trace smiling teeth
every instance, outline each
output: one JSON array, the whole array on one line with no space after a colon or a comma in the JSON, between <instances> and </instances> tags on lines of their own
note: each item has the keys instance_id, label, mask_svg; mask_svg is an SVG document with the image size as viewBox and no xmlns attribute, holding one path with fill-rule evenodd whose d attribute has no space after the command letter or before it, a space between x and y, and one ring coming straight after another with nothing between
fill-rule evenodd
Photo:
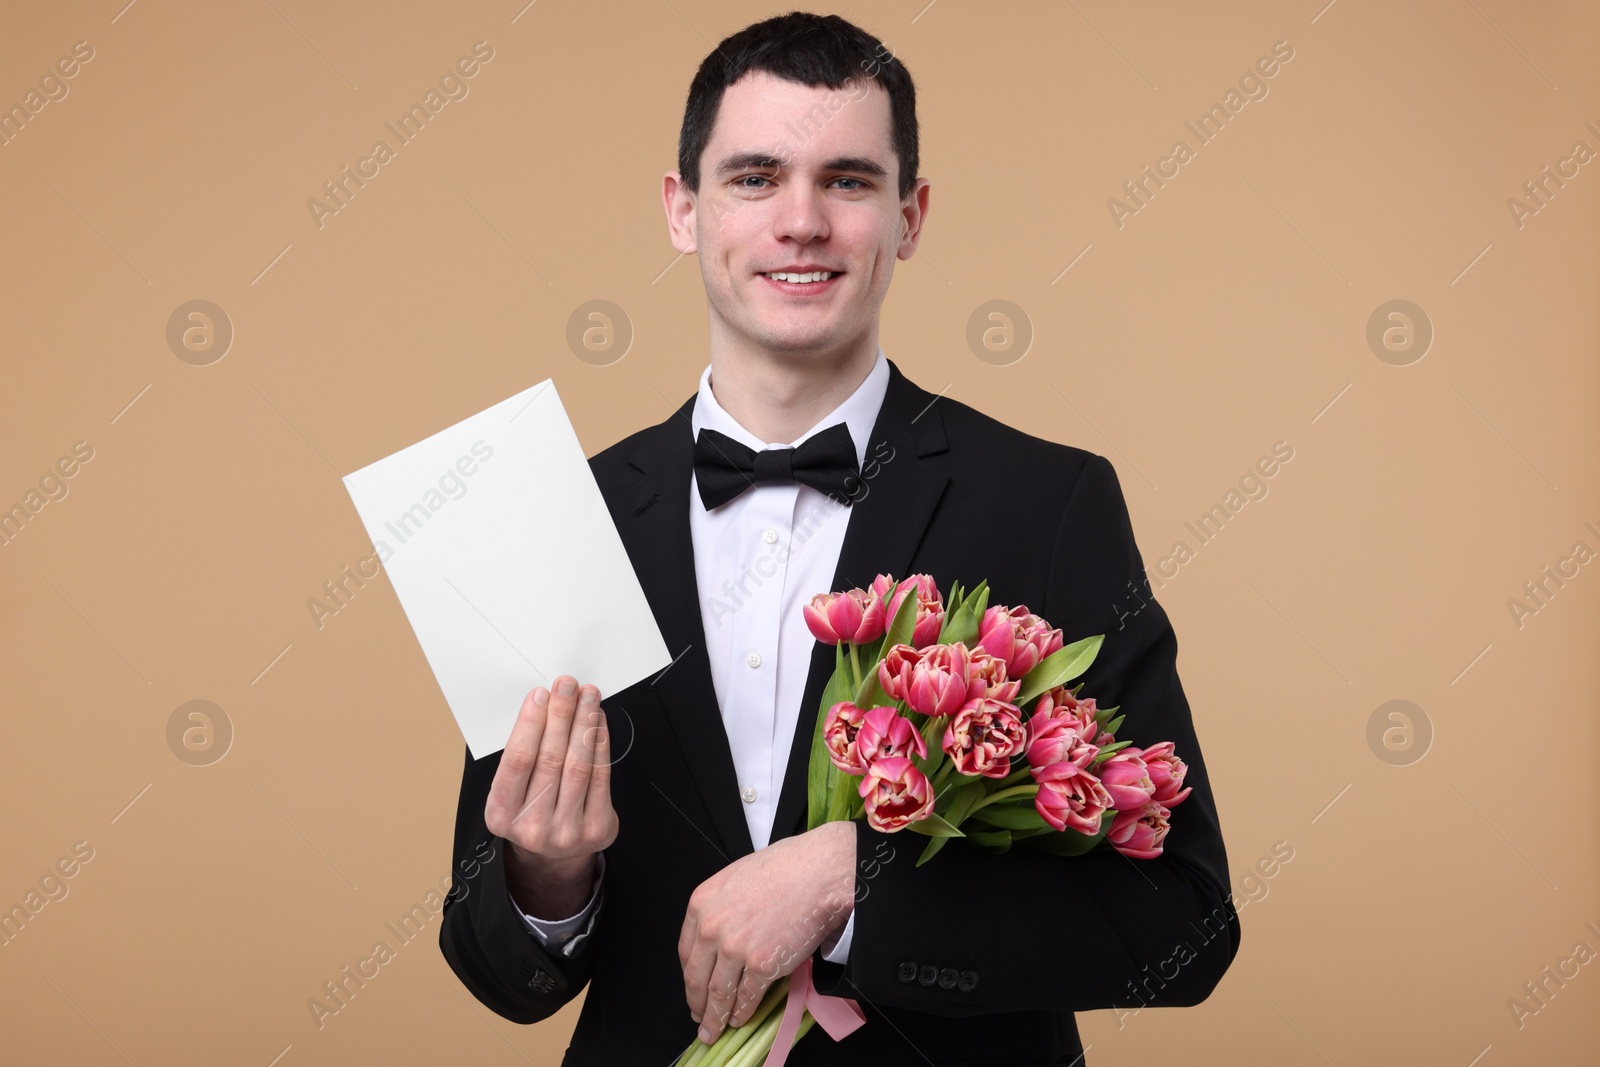
<instances>
[{"instance_id":1,"label":"smiling teeth","mask_svg":"<svg viewBox=\"0 0 1600 1067\"><path fill-rule=\"evenodd\" d=\"M801 274L781 273L768 273L763 275L774 280L796 283L809 283L817 281L825 281L832 277L834 272L814 272Z\"/></svg>"}]
</instances>

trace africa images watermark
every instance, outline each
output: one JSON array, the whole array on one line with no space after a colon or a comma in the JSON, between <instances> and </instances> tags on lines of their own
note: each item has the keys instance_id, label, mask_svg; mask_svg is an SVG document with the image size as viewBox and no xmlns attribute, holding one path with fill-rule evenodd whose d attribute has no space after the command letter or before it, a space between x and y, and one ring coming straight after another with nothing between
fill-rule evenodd
<instances>
[{"instance_id":1,"label":"africa images watermark","mask_svg":"<svg viewBox=\"0 0 1600 1067\"><path fill-rule=\"evenodd\" d=\"M383 926L398 944L392 949L386 939L376 940L369 954L357 960L354 966L346 964L335 977L324 982L322 993L308 998L306 1003L318 1030L324 1029L327 1020L347 1008L361 989L382 973L381 968L397 958L398 948L402 948L423 936L431 919L443 911L446 900L458 903L471 893L469 884L496 855L490 838L475 845L474 856L460 861L461 879L446 874L427 889L421 903L413 903L409 910L393 921L386 921Z\"/></svg>"},{"instance_id":2,"label":"africa images watermark","mask_svg":"<svg viewBox=\"0 0 1600 1067\"><path fill-rule=\"evenodd\" d=\"M1150 164L1142 165L1140 178L1123 182L1126 201L1115 196L1108 198L1106 204L1111 220L1120 231L1125 227L1127 218L1139 213L1165 184L1179 175L1182 167L1196 158L1198 148L1211 143L1250 102L1264 100L1269 92L1268 81L1281 72L1281 65L1293 60L1295 52L1285 39L1274 43L1271 54L1262 56L1238 78L1238 89L1229 88L1220 103L1215 103L1194 122L1184 122L1185 127L1196 140L1195 148L1182 138L1175 141L1168 154L1157 160L1153 171Z\"/></svg>"},{"instance_id":3,"label":"africa images watermark","mask_svg":"<svg viewBox=\"0 0 1600 1067\"><path fill-rule=\"evenodd\" d=\"M1523 982L1525 998L1513 997L1507 999L1507 1007L1518 1030L1524 1029L1528 1020L1544 1010L1569 981L1579 976L1581 968L1596 957L1596 951L1583 940L1575 942L1569 955L1557 961L1552 974L1552 966L1548 963L1541 968L1540 979ZM1593 920L1585 922L1584 927L1600 939L1600 930Z\"/></svg>"},{"instance_id":4,"label":"africa images watermark","mask_svg":"<svg viewBox=\"0 0 1600 1067\"><path fill-rule=\"evenodd\" d=\"M1596 558L1596 550L1580 538L1573 544L1569 554L1557 559L1553 566L1545 563L1536 577L1523 582L1523 593L1526 599L1516 596L1509 597L1506 602L1512 621L1518 630L1523 629L1528 619L1540 613L1566 584L1580 574L1581 567ZM1600 532L1593 522L1586 522L1583 527L1600 540Z\"/></svg>"},{"instance_id":5,"label":"africa images watermark","mask_svg":"<svg viewBox=\"0 0 1600 1067\"><path fill-rule=\"evenodd\" d=\"M72 847L70 853L57 859L53 869L48 869L38 880L38 890L30 888L19 902L0 914L0 947L8 947L44 909L50 903L65 900L71 890L66 880L76 876L96 855L93 846L85 840L78 840Z\"/></svg>"},{"instance_id":6,"label":"africa images watermark","mask_svg":"<svg viewBox=\"0 0 1600 1067\"><path fill-rule=\"evenodd\" d=\"M723 597L712 595L708 615L717 629L755 594L749 583L754 582L754 590L759 590L766 581L781 573L793 550L792 545L802 546L823 526L846 511L847 505L830 495L815 504L792 525L789 539L777 541L743 569L737 580L725 579L722 586ZM870 483L895 456L895 449L886 441L880 441L861 468L861 474L852 476L844 491L852 506L870 493Z\"/></svg>"},{"instance_id":7,"label":"africa images watermark","mask_svg":"<svg viewBox=\"0 0 1600 1067\"><path fill-rule=\"evenodd\" d=\"M1230 890L1228 904L1219 904L1201 920L1201 927L1195 927L1203 948L1226 930L1229 908L1237 916L1247 905L1264 901L1271 891L1267 881L1275 877L1296 856L1293 846L1284 839L1274 843L1269 854L1261 856L1240 880L1240 887L1244 893L1242 899L1238 890ZM1119 1031L1125 1027L1127 1019L1134 1017L1156 998L1150 987L1153 981L1161 988L1177 977L1182 966L1198 958L1198 951L1186 940L1175 945L1171 954L1156 964L1153 974L1151 964L1145 964L1141 970L1143 977L1138 986L1130 979L1126 986L1139 1006L1127 1008L1113 1004L1112 1009L1117 1013Z\"/></svg>"},{"instance_id":8,"label":"africa images watermark","mask_svg":"<svg viewBox=\"0 0 1600 1067\"><path fill-rule=\"evenodd\" d=\"M64 101L70 93L68 81L76 76L86 64L95 58L95 50L86 39L73 43L71 55L61 56L38 80L36 89L30 87L21 100L0 111L0 147L7 146L20 135L30 122L34 122L49 104Z\"/></svg>"},{"instance_id":9,"label":"africa images watermark","mask_svg":"<svg viewBox=\"0 0 1600 1067\"><path fill-rule=\"evenodd\" d=\"M1139 613L1149 602L1152 582L1157 590L1178 575L1181 567L1197 558L1198 548L1210 544L1249 503L1266 499L1270 491L1268 480L1276 476L1295 456L1294 447L1284 439L1274 442L1270 454L1263 454L1238 480L1238 489L1229 488L1220 501L1214 503L1196 519L1183 524L1198 542L1194 548L1182 537L1174 542L1167 554L1157 559L1142 581L1143 592L1130 579L1127 584L1129 594L1111 606L1119 620L1118 630L1125 628L1128 618Z\"/></svg>"},{"instance_id":10,"label":"africa images watermark","mask_svg":"<svg viewBox=\"0 0 1600 1067\"><path fill-rule=\"evenodd\" d=\"M419 533L429 520L452 500L458 500L465 496L469 487L467 482L494 454L493 447L481 438L470 445L471 456L463 455L439 476L436 487L430 486L416 503L384 525L400 547ZM315 596L307 598L306 605L317 630L324 629L325 620L347 607L367 582L376 578L382 567L397 551L382 538L374 543L375 551L359 559L352 574L349 563L342 566L339 578L323 582L324 599Z\"/></svg>"},{"instance_id":11,"label":"africa images watermark","mask_svg":"<svg viewBox=\"0 0 1600 1067\"><path fill-rule=\"evenodd\" d=\"M38 480L38 489L29 489L18 503L0 513L0 547L8 546L49 503L63 501L71 490L67 482L79 473L82 465L89 463L95 456L94 448L86 439L73 444L70 455L62 456Z\"/></svg>"},{"instance_id":12,"label":"africa images watermark","mask_svg":"<svg viewBox=\"0 0 1600 1067\"><path fill-rule=\"evenodd\" d=\"M451 102L464 100L470 93L469 81L481 72L481 65L494 60L495 51L486 41L480 40L472 46L471 55L463 55L438 78L438 89L430 87L420 103L415 102L395 120L384 124L397 143L394 148L383 138L375 140L368 155L358 159L353 170L349 164L342 165L338 177L322 183L326 201L313 196L306 202L313 223L319 231L324 228L326 219L341 212L369 180L375 179L381 172L381 168L397 157L398 148L408 144Z\"/></svg>"},{"instance_id":13,"label":"africa images watermark","mask_svg":"<svg viewBox=\"0 0 1600 1067\"><path fill-rule=\"evenodd\" d=\"M1529 217L1536 215L1549 204L1559 190L1564 189L1567 181L1578 177L1582 167L1596 158L1596 151L1581 139L1573 142L1567 156L1558 159L1553 170L1549 164L1542 165L1540 177L1525 181L1522 187L1526 200L1514 196L1507 199L1506 206L1518 230L1523 229ZM1600 130L1592 119L1583 125L1599 139Z\"/></svg>"}]
</instances>

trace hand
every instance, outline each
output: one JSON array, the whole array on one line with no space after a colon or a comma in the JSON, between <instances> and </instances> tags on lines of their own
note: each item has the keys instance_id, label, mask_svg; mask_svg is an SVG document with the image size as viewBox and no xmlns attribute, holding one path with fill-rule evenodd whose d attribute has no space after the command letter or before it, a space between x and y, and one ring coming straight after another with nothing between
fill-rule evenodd
<instances>
[{"instance_id":1,"label":"hand","mask_svg":"<svg viewBox=\"0 0 1600 1067\"><path fill-rule=\"evenodd\" d=\"M773 982L791 973L828 935L844 925L853 907L856 827L851 821L829 822L808 832L776 842L730 864L701 884L691 895L678 946L691 1016L701 1024L700 1039L708 1044L716 1042L725 1024L736 1027L747 1022Z\"/></svg>"},{"instance_id":2,"label":"hand","mask_svg":"<svg viewBox=\"0 0 1600 1067\"><path fill-rule=\"evenodd\" d=\"M591 890L596 854L616 840L619 820L611 804L609 738L598 690L563 674L555 680L554 693L536 687L526 697L496 771L485 808L486 829L507 841L506 865L508 888L522 910L541 918L562 919L580 911Z\"/></svg>"}]
</instances>

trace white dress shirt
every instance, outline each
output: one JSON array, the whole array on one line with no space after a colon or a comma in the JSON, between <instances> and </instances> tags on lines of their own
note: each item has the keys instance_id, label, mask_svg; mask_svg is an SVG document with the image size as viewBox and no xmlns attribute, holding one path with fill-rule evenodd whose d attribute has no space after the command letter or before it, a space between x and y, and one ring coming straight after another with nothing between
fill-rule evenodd
<instances>
[{"instance_id":1,"label":"white dress shirt","mask_svg":"<svg viewBox=\"0 0 1600 1067\"><path fill-rule=\"evenodd\" d=\"M713 510L707 511L691 476L689 514L697 587L712 680L734 763L739 792L753 845L756 850L768 846L791 745L800 715L816 716L818 708L800 708L815 640L805 623L802 609L813 595L830 591L851 509L816 489L796 483L759 483ZM755 449L798 446L810 436L841 421L847 425L861 465L890 379L887 361L881 346L870 372L850 396L792 443L765 443L737 422L719 405L711 390L711 367L704 369L690 420L695 437L704 426ZM604 866L601 854L589 904L569 919L546 921L522 913L533 935L570 956L590 932ZM836 943L823 958L845 964L855 923L853 910Z\"/></svg>"}]
</instances>

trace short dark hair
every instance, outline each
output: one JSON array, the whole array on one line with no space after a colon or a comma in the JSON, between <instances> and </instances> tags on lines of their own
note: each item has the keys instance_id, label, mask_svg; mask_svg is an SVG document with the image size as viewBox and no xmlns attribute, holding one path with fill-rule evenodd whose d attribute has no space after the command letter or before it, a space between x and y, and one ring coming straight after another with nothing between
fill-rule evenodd
<instances>
[{"instance_id":1,"label":"short dark hair","mask_svg":"<svg viewBox=\"0 0 1600 1067\"><path fill-rule=\"evenodd\" d=\"M710 138L725 89L753 70L804 85L839 90L852 78L872 77L889 93L891 146L899 161L898 195L903 201L913 189L918 173L918 127L913 80L904 66L880 40L839 16L795 11L751 25L723 39L702 62L690 86L679 138L678 167L683 183L694 193L699 191L701 157Z\"/></svg>"}]
</instances>

